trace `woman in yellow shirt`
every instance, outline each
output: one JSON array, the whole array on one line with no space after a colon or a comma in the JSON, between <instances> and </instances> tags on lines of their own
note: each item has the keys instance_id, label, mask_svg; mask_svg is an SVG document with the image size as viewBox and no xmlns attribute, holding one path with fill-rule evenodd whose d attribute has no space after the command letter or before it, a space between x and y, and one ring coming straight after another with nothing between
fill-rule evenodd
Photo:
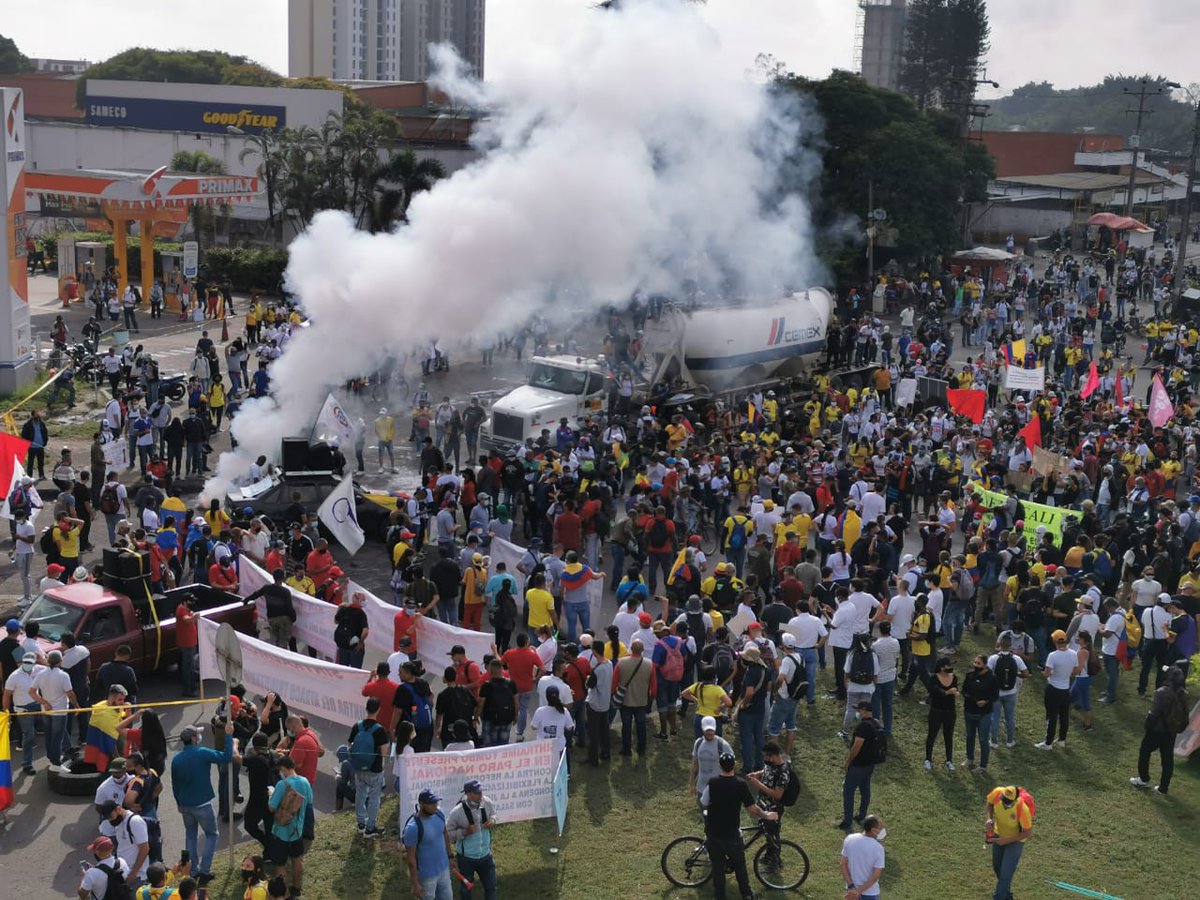
<instances>
[{"instance_id":1,"label":"woman in yellow shirt","mask_svg":"<svg viewBox=\"0 0 1200 900\"><path fill-rule=\"evenodd\" d=\"M610 625L606 631L607 639L601 646L601 652L604 658L614 663L618 660L628 655L628 650L626 646L619 638L619 628L615 625Z\"/></svg>"},{"instance_id":2,"label":"woman in yellow shirt","mask_svg":"<svg viewBox=\"0 0 1200 900\"><path fill-rule=\"evenodd\" d=\"M702 668L702 680L691 685L682 692L681 697L684 702L693 702L697 705L694 717L694 733L697 738L701 736L701 722L704 717L711 716L717 720L717 734L721 735L722 729L721 711L732 706L732 702L728 694L718 683L715 666L707 665Z\"/></svg>"},{"instance_id":3,"label":"woman in yellow shirt","mask_svg":"<svg viewBox=\"0 0 1200 900\"><path fill-rule=\"evenodd\" d=\"M216 428L220 429L226 405L226 395L225 388L219 376L214 378L207 396L208 405L214 416Z\"/></svg>"}]
</instances>

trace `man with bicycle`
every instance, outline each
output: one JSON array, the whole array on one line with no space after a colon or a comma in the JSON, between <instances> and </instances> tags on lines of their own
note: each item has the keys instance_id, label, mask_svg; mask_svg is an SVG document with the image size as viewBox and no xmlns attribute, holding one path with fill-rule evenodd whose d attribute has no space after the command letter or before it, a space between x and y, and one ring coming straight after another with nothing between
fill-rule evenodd
<instances>
[{"instance_id":1,"label":"man with bicycle","mask_svg":"<svg viewBox=\"0 0 1200 900\"><path fill-rule=\"evenodd\" d=\"M771 861L777 867L779 863L778 841L780 836L781 818L784 811L783 796L789 782L795 775L779 744L773 739L764 743L763 752L764 765L761 771L746 773L746 780L758 791L757 806L764 811L777 814L775 819L763 825L772 846Z\"/></svg>"},{"instance_id":2,"label":"man with bicycle","mask_svg":"<svg viewBox=\"0 0 1200 900\"><path fill-rule=\"evenodd\" d=\"M778 820L778 813L764 810L754 802L747 781L735 775L736 759L731 752L719 757L720 774L710 780L701 797L701 805L706 808L705 833L707 850L712 869L715 900L725 900L726 866L733 868L742 900L753 900L754 896L750 886L741 833L741 811L743 807L752 817L769 822Z\"/></svg>"}]
</instances>

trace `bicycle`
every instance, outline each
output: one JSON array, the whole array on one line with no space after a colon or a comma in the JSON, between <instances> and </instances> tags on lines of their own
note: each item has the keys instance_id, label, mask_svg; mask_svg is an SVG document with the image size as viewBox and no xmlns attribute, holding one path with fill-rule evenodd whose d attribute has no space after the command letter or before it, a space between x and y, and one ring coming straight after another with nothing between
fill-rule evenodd
<instances>
[{"instance_id":1,"label":"bicycle","mask_svg":"<svg viewBox=\"0 0 1200 900\"><path fill-rule=\"evenodd\" d=\"M753 868L756 878L765 886L774 890L792 890L804 883L809 873L809 860L803 848L794 842L780 838L768 832L763 822L742 827L743 847L746 852L763 837L764 842L753 856ZM712 876L712 867L708 855L706 838L690 835L677 838L668 844L661 855L661 868L666 878L675 886L689 888L703 886ZM727 863L727 872L732 873L732 869Z\"/></svg>"}]
</instances>

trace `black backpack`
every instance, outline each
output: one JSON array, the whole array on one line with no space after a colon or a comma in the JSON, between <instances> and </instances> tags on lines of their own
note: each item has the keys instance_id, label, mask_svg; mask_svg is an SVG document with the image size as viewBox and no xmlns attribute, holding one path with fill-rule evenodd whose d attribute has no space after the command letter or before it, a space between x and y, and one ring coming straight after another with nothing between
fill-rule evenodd
<instances>
[{"instance_id":1,"label":"black backpack","mask_svg":"<svg viewBox=\"0 0 1200 900\"><path fill-rule=\"evenodd\" d=\"M515 600L509 587L510 582L505 580L495 597L495 604L490 615L491 623L495 629L510 630L516 625L517 611Z\"/></svg>"},{"instance_id":2,"label":"black backpack","mask_svg":"<svg viewBox=\"0 0 1200 900\"><path fill-rule=\"evenodd\" d=\"M1018 681L1019 670L1013 654L1001 652L998 656L995 669L995 673L1000 691L1006 691L1013 689Z\"/></svg>"},{"instance_id":3,"label":"black backpack","mask_svg":"<svg viewBox=\"0 0 1200 900\"><path fill-rule=\"evenodd\" d=\"M788 774L788 779L785 785L780 799L784 807L791 807L795 805L799 797L800 791L800 785L799 780L789 762L786 765L786 770Z\"/></svg>"},{"instance_id":4,"label":"black backpack","mask_svg":"<svg viewBox=\"0 0 1200 900\"><path fill-rule=\"evenodd\" d=\"M884 732L881 724L872 718L871 722L875 735L874 743L873 764L877 765L885 762L887 758L888 746L888 735Z\"/></svg>"},{"instance_id":5,"label":"black backpack","mask_svg":"<svg viewBox=\"0 0 1200 900\"><path fill-rule=\"evenodd\" d=\"M853 651L849 679L853 684L867 685L873 683L875 678L874 664L871 651L867 649L857 649Z\"/></svg>"},{"instance_id":6,"label":"black backpack","mask_svg":"<svg viewBox=\"0 0 1200 900\"><path fill-rule=\"evenodd\" d=\"M686 619L688 627L688 635L694 639L698 653L702 651L707 641L707 629L705 625L703 613L688 613Z\"/></svg>"},{"instance_id":7,"label":"black backpack","mask_svg":"<svg viewBox=\"0 0 1200 900\"><path fill-rule=\"evenodd\" d=\"M487 682L487 697L483 711L486 716L499 723L512 723L515 707L515 698L514 687L511 682L493 679Z\"/></svg>"},{"instance_id":8,"label":"black backpack","mask_svg":"<svg viewBox=\"0 0 1200 900\"><path fill-rule=\"evenodd\" d=\"M799 692L807 682L807 678L806 665L803 658L797 654L788 654L787 658L791 659L795 666L795 670L792 677L787 683L786 688L789 699L794 699L799 696Z\"/></svg>"},{"instance_id":9,"label":"black backpack","mask_svg":"<svg viewBox=\"0 0 1200 900\"><path fill-rule=\"evenodd\" d=\"M133 900L133 890L120 873L119 863L114 863L112 867L100 864L95 867L107 875L107 886L102 900Z\"/></svg>"}]
</instances>

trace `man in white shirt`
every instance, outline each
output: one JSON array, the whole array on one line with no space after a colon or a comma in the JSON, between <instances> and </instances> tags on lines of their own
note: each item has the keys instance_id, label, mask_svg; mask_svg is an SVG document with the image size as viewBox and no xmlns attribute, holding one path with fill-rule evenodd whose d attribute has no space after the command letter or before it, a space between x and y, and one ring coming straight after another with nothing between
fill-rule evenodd
<instances>
[{"instance_id":1,"label":"man in white shirt","mask_svg":"<svg viewBox=\"0 0 1200 900\"><path fill-rule=\"evenodd\" d=\"M935 630L940 632L944 607L944 594L941 588L938 576L929 573L926 577L926 591L928 599L928 611L934 616Z\"/></svg>"},{"instance_id":2,"label":"man in white shirt","mask_svg":"<svg viewBox=\"0 0 1200 900\"><path fill-rule=\"evenodd\" d=\"M1164 592L1158 595L1156 604L1141 612L1140 621L1142 628L1142 665L1138 682L1138 696L1144 696L1147 689L1148 679L1152 668L1155 674L1155 689L1161 686L1164 677L1163 668L1167 663L1169 645L1167 639L1171 616L1165 607L1171 603L1171 595Z\"/></svg>"},{"instance_id":3,"label":"man in white shirt","mask_svg":"<svg viewBox=\"0 0 1200 900\"><path fill-rule=\"evenodd\" d=\"M100 806L101 822L99 828L101 834L115 843L117 855L127 867L126 879L132 886L146 880L146 872L149 862L149 847L148 826L141 816L133 813L111 799Z\"/></svg>"},{"instance_id":4,"label":"man in white shirt","mask_svg":"<svg viewBox=\"0 0 1200 900\"><path fill-rule=\"evenodd\" d=\"M827 642L829 633L821 619L811 613L808 601L801 601L797 607L797 614L784 626L786 647L786 637L790 636L794 638L795 653L804 661L807 682L806 701L809 706L815 705L816 672L818 664L818 651Z\"/></svg>"},{"instance_id":5,"label":"man in white shirt","mask_svg":"<svg viewBox=\"0 0 1200 900\"><path fill-rule=\"evenodd\" d=\"M880 602L875 597L864 590L866 585L863 580L856 578L851 581L851 593L848 599L855 610L855 618L852 631L856 634L865 634L870 631L872 616L881 606Z\"/></svg>"},{"instance_id":6,"label":"man in white shirt","mask_svg":"<svg viewBox=\"0 0 1200 900\"><path fill-rule=\"evenodd\" d=\"M1125 617L1116 600L1110 597L1104 604L1104 620L1099 632L1101 639L1101 652L1106 675L1106 692L1098 699L1098 703L1116 703L1116 690L1120 669L1120 665L1117 655L1121 638L1125 631Z\"/></svg>"},{"instance_id":7,"label":"man in white shirt","mask_svg":"<svg viewBox=\"0 0 1200 900\"><path fill-rule=\"evenodd\" d=\"M1005 719L1006 735L1006 746L1011 750L1015 745L1015 715L1020 679L1029 677L1028 667L1020 654L1013 652L1013 641L1011 633L1005 632L1000 637L998 643L998 652L988 657L987 665L997 677L999 688L997 701L993 706L992 717L991 742L994 747L998 747L1000 718L1002 710Z\"/></svg>"},{"instance_id":8,"label":"man in white shirt","mask_svg":"<svg viewBox=\"0 0 1200 900\"><path fill-rule=\"evenodd\" d=\"M886 511L886 502L884 497L877 491L873 489L864 494L861 501L861 517L864 522L876 521L879 516L885 515Z\"/></svg>"},{"instance_id":9,"label":"man in white shirt","mask_svg":"<svg viewBox=\"0 0 1200 900\"><path fill-rule=\"evenodd\" d=\"M862 897L875 898L880 896L879 879L885 866L885 853L880 840L887 835L882 818L869 814L863 821L863 832L849 835L844 840L840 856L841 875L846 886L846 897L855 900Z\"/></svg>"},{"instance_id":10,"label":"man in white shirt","mask_svg":"<svg viewBox=\"0 0 1200 900\"><path fill-rule=\"evenodd\" d=\"M553 686L558 689L560 697L567 698L568 703L572 695L571 689L562 676L566 667L566 661L561 657L555 657L552 662L553 672L542 675L537 682L536 690L538 695L538 704L539 708L546 705L546 694L549 687Z\"/></svg>"},{"instance_id":11,"label":"man in white shirt","mask_svg":"<svg viewBox=\"0 0 1200 900\"><path fill-rule=\"evenodd\" d=\"M871 697L873 716L882 724L882 734L890 735L892 730L893 704L901 656L901 646L898 640L894 637L892 623L886 620L879 623L880 637L873 642L872 649L878 661L878 672L874 691Z\"/></svg>"},{"instance_id":12,"label":"man in white shirt","mask_svg":"<svg viewBox=\"0 0 1200 900\"><path fill-rule=\"evenodd\" d=\"M1037 749L1048 750L1055 746L1065 747L1065 741L1069 727L1071 703L1070 694L1071 680L1080 673L1078 654L1068 649L1066 633L1059 628L1050 635L1056 649L1048 654L1043 672L1047 682L1044 693L1044 703L1047 715L1045 740L1034 744ZM1058 740L1053 740L1057 726Z\"/></svg>"},{"instance_id":13,"label":"man in white shirt","mask_svg":"<svg viewBox=\"0 0 1200 900\"><path fill-rule=\"evenodd\" d=\"M846 696L846 682L844 668L848 652L853 643L854 633L853 628L857 615L854 605L850 603L848 598L843 598L832 616L828 643L834 649L834 672L836 680L836 689L828 695L835 699L844 701Z\"/></svg>"},{"instance_id":14,"label":"man in white shirt","mask_svg":"<svg viewBox=\"0 0 1200 900\"><path fill-rule=\"evenodd\" d=\"M101 836L87 846L86 850L94 855L96 865L88 865L84 871L78 892L79 900L103 900L107 893L109 877L128 877L129 867L124 861L115 855L114 844L110 838Z\"/></svg>"},{"instance_id":15,"label":"man in white shirt","mask_svg":"<svg viewBox=\"0 0 1200 900\"><path fill-rule=\"evenodd\" d=\"M20 575L22 587L22 594L18 601L19 609L24 610L32 601L32 567L37 534L26 510L22 509L14 513L14 534L15 538L14 561L17 571Z\"/></svg>"},{"instance_id":16,"label":"man in white shirt","mask_svg":"<svg viewBox=\"0 0 1200 900\"><path fill-rule=\"evenodd\" d=\"M1154 570L1150 567L1146 567L1141 578L1133 581L1130 588L1131 592L1133 611L1140 624L1144 611L1151 608L1156 604L1159 594L1163 592L1163 587L1154 577Z\"/></svg>"},{"instance_id":17,"label":"man in white shirt","mask_svg":"<svg viewBox=\"0 0 1200 900\"><path fill-rule=\"evenodd\" d=\"M907 584L908 592L915 595L921 582L923 571L912 554L906 554L902 557L899 575ZM898 632L898 628L893 629Z\"/></svg>"},{"instance_id":18,"label":"man in white shirt","mask_svg":"<svg viewBox=\"0 0 1200 900\"><path fill-rule=\"evenodd\" d=\"M901 655L900 671L898 677L902 679L906 678L911 656L911 642L908 635L915 613L915 599L910 592L908 580L902 576L895 578L897 594L889 600L886 618L891 624L891 633L899 643Z\"/></svg>"},{"instance_id":19,"label":"man in white shirt","mask_svg":"<svg viewBox=\"0 0 1200 900\"><path fill-rule=\"evenodd\" d=\"M43 670L42 666L37 665L37 656L33 653L25 653L21 663L9 676L4 683L2 709L29 712L36 712L42 707L31 695L36 678ZM22 743L22 771L29 776L37 773L33 765L34 752L36 748L36 716L28 715L17 717L16 721L21 729Z\"/></svg>"},{"instance_id":20,"label":"man in white shirt","mask_svg":"<svg viewBox=\"0 0 1200 900\"><path fill-rule=\"evenodd\" d=\"M814 690L809 668L797 650L797 639L786 631L781 634L782 655L776 679L776 699L771 705L766 734L775 741L779 738L781 731L786 731L785 743L786 757L790 757L796 732L796 713L797 703L806 682L810 693Z\"/></svg>"},{"instance_id":21,"label":"man in white shirt","mask_svg":"<svg viewBox=\"0 0 1200 900\"><path fill-rule=\"evenodd\" d=\"M69 676L62 667L62 653L56 650L47 654L48 667L38 674L29 695L46 712L64 711L78 705ZM49 715L46 720L47 755L52 766L61 766L63 755L68 743L67 730L69 715Z\"/></svg>"},{"instance_id":22,"label":"man in white shirt","mask_svg":"<svg viewBox=\"0 0 1200 900\"><path fill-rule=\"evenodd\" d=\"M103 815L104 804L109 801L123 805L127 789L131 779L125 758L116 758L110 761L108 769L109 776L100 784L95 793L94 802L97 812Z\"/></svg>"}]
</instances>

